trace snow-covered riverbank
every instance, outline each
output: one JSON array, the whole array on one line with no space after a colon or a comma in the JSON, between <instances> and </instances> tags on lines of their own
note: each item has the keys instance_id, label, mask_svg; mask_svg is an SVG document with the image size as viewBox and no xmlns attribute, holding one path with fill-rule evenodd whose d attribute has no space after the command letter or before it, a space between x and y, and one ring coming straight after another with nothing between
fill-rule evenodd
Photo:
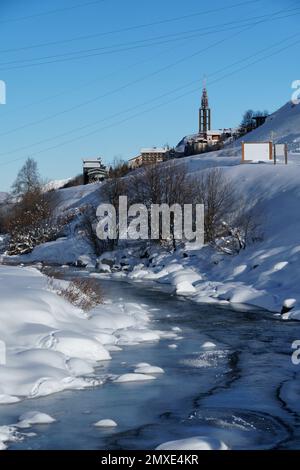
<instances>
[{"instance_id":1,"label":"snow-covered riverbank","mask_svg":"<svg viewBox=\"0 0 300 470\"><path fill-rule=\"evenodd\" d=\"M95 368L99 365L99 361L108 361L114 351L120 351L123 346L141 343L158 341L165 333L152 329L151 324L151 314L146 307L133 303L127 303L118 298L114 303L108 300L91 311L88 315L56 294L46 277L34 268L0 266L0 289L1 349L0 382L0 405L16 403L23 398L35 398L66 390L80 389L101 385L107 381L125 382L127 380L145 380L157 378L155 368L141 368L129 376L102 376L95 373ZM9 430L2 430L0 441L6 441ZM169 332L171 337L177 334Z\"/></svg>"},{"instance_id":2,"label":"snow-covered riverbank","mask_svg":"<svg viewBox=\"0 0 300 470\"><path fill-rule=\"evenodd\" d=\"M152 246L148 251L148 255L141 258L136 247L105 254L99 259L111 260L110 264L121 267L121 272L113 275L137 281L153 281L171 286L177 294L187 296L200 303L225 303L234 307L243 304L251 307L265 309L278 314L283 313L282 319L300 319L300 273L299 266L300 246L299 242L300 216L298 208L300 204L300 156L291 156L289 166L256 164L252 165L237 165L234 159L213 156L208 157L191 157L187 160L192 173L201 172L207 166L219 163L227 178L235 185L242 186L242 191L253 206L261 220L262 239L248 246L237 255L226 255L206 245L200 249L191 243L179 248L174 254ZM103 269L111 270L104 264ZM123 270L121 265L127 264Z\"/></svg>"},{"instance_id":3,"label":"snow-covered riverbank","mask_svg":"<svg viewBox=\"0 0 300 470\"><path fill-rule=\"evenodd\" d=\"M101 279L100 282L108 298L121 299L123 304L140 304L152 317L149 325L160 331L161 340L121 346L123 351L110 351L111 360L99 362L94 375L105 380L102 386L73 390L0 406L0 436L13 441L5 443L12 449L154 449L160 445L180 449L201 446L208 448L252 449L297 448L299 441L298 413L299 367L292 362L292 343L300 337L300 322L281 322L268 313L259 311L240 312L213 305L199 304L161 292L157 284L145 288L144 283L139 284ZM156 380L123 382L124 376L133 373L156 376ZM62 269L66 277L90 277L87 271ZM118 426L102 427L103 420L113 420ZM122 381L114 380L122 375Z\"/></svg>"}]
</instances>

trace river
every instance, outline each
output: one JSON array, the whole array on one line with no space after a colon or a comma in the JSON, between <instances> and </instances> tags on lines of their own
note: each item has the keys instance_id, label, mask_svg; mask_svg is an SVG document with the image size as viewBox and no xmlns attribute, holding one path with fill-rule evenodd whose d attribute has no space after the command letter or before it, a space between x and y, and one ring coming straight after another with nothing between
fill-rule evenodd
<instances>
[{"instance_id":1,"label":"river","mask_svg":"<svg viewBox=\"0 0 300 470\"><path fill-rule=\"evenodd\" d=\"M300 322L285 322L267 312L253 311L237 311L213 305L200 305L144 285L100 279L106 298L117 299L146 305L153 311L153 328L170 331L173 326L181 329L181 339L176 342L177 348L170 348L173 339L163 339L159 342L123 347L122 351L112 353L112 360L99 365L98 374L123 374L136 363L146 362L163 368L165 372L152 381L136 383L107 383L99 387L82 391L65 392L12 405L0 406L1 424L16 422L21 414L30 410L38 410L49 414L57 420L54 424L33 426L29 431L37 434L10 445L10 449L152 449L164 442L194 436L213 436L222 440L232 449L300 449L300 385L299 380L300 366L293 365L291 359L291 343L300 338ZM118 422L118 427L112 429L94 428L93 423L104 418L111 418ZM208 341L215 343L215 349L204 350L201 346Z\"/></svg>"}]
</instances>

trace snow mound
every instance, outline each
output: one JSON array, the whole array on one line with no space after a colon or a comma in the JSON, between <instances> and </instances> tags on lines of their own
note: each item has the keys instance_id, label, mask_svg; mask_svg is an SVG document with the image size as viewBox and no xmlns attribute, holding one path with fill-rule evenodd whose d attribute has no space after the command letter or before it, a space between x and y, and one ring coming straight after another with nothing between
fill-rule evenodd
<instances>
[{"instance_id":1,"label":"snow mound","mask_svg":"<svg viewBox=\"0 0 300 470\"><path fill-rule=\"evenodd\" d=\"M202 450L200 451L209 450L228 450L228 446L221 441L217 439L209 437L204 437L198 436L200 437L195 437L167 442L157 447L156 450Z\"/></svg>"},{"instance_id":2,"label":"snow mound","mask_svg":"<svg viewBox=\"0 0 300 470\"><path fill-rule=\"evenodd\" d=\"M137 382L147 381L156 379L156 377L150 375L139 373L128 373L120 376L115 379L114 382L117 383Z\"/></svg>"},{"instance_id":3,"label":"snow mound","mask_svg":"<svg viewBox=\"0 0 300 470\"><path fill-rule=\"evenodd\" d=\"M95 427L110 428L117 427L118 425L114 420L110 419L104 419L99 421L94 424Z\"/></svg>"},{"instance_id":4,"label":"snow mound","mask_svg":"<svg viewBox=\"0 0 300 470\"><path fill-rule=\"evenodd\" d=\"M16 442L22 440L22 438L20 434L19 434L14 426L0 426L0 450L6 450L9 442Z\"/></svg>"},{"instance_id":5,"label":"snow mound","mask_svg":"<svg viewBox=\"0 0 300 470\"><path fill-rule=\"evenodd\" d=\"M135 368L134 373L139 374L144 374L148 375L155 374L163 374L164 372L165 371L161 368L156 366L153 366L147 363L140 363L136 365L136 370Z\"/></svg>"},{"instance_id":6,"label":"snow mound","mask_svg":"<svg viewBox=\"0 0 300 470\"><path fill-rule=\"evenodd\" d=\"M16 426L20 428L27 428L31 426L31 425L50 424L55 422L56 420L49 415L38 411L30 411L25 413L20 416L18 424Z\"/></svg>"},{"instance_id":7,"label":"snow mound","mask_svg":"<svg viewBox=\"0 0 300 470\"><path fill-rule=\"evenodd\" d=\"M206 341L208 342L203 343L201 347L204 349L212 349L216 348L216 345L212 342Z\"/></svg>"}]
</instances>

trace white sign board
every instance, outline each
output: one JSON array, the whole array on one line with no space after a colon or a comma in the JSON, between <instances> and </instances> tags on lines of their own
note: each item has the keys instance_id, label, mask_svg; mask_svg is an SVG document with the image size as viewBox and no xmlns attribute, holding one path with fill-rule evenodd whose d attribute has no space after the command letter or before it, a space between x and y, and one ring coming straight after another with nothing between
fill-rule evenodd
<instances>
[{"instance_id":1,"label":"white sign board","mask_svg":"<svg viewBox=\"0 0 300 470\"><path fill-rule=\"evenodd\" d=\"M287 164L288 162L288 151L287 144L275 144L274 149L274 154L275 162L276 164L280 163L284 163Z\"/></svg>"},{"instance_id":2,"label":"white sign board","mask_svg":"<svg viewBox=\"0 0 300 470\"><path fill-rule=\"evenodd\" d=\"M273 146L271 142L262 142L258 143L242 143L242 158L243 162L271 162L273 159Z\"/></svg>"}]
</instances>

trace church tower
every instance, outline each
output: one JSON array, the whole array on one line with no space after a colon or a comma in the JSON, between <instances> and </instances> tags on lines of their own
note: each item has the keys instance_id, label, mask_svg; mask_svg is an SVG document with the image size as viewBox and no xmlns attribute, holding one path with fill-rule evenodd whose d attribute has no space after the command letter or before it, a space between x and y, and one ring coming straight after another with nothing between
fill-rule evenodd
<instances>
[{"instance_id":1,"label":"church tower","mask_svg":"<svg viewBox=\"0 0 300 470\"><path fill-rule=\"evenodd\" d=\"M204 82L202 97L201 103L201 107L199 111L199 133L201 134L205 134L209 131L211 130L211 110L209 107L208 95L207 92L206 85Z\"/></svg>"}]
</instances>

